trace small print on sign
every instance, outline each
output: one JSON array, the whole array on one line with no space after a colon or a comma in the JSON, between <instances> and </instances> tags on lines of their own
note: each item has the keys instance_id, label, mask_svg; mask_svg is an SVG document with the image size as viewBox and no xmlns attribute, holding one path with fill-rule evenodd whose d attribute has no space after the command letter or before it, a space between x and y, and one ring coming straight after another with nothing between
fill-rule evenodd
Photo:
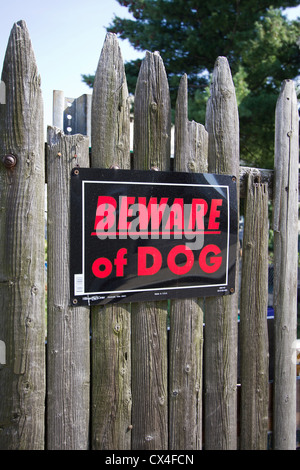
<instances>
[{"instance_id":1,"label":"small print on sign","mask_svg":"<svg viewBox=\"0 0 300 470\"><path fill-rule=\"evenodd\" d=\"M121 301L126 302L164 298L181 298L197 296L230 294L234 289L235 277L235 259L237 236L237 207L235 178L223 175L88 169L79 168L71 176L71 298L75 304L102 304Z\"/></svg>"}]
</instances>

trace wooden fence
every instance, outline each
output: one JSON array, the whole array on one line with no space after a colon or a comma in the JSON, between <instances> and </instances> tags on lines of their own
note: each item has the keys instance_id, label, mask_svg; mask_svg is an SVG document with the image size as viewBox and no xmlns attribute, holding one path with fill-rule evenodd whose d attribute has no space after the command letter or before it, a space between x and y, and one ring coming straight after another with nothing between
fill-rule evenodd
<instances>
[{"instance_id":1,"label":"wooden fence","mask_svg":"<svg viewBox=\"0 0 300 470\"><path fill-rule=\"evenodd\" d=\"M181 78L176 107L174 167L176 171L227 173L238 177L240 197L245 199L245 221L240 302L238 290L232 296L74 308L69 302L70 172L75 166L131 169L129 141L129 102L123 62L116 36L108 33L102 50L97 70L92 101L91 158L88 137L81 135L66 136L59 128L48 127L45 165L43 126L43 109L39 77L26 25L22 20L13 26L3 67L2 80L5 84L6 104L0 104L0 323L0 340L5 346L5 360L0 366L0 449L99 449L128 450L267 449L268 431L273 431L273 449L294 449L296 445L296 365L292 358L296 335L297 300L298 180L298 123L296 95L293 82L288 80L283 83L276 110L275 161L274 171L239 167L239 120L234 88L228 63L225 57L217 58L213 74L205 126L188 120L186 75ZM139 73L134 104L134 169L170 170L171 111L167 77L160 54L147 52ZM275 344L272 422L270 429L269 372L269 346L267 325L268 267L268 203L273 199ZM44 278L44 197L45 167L48 193L47 250L47 279ZM45 316L45 285L47 285L47 310ZM237 249L237 271L240 260Z\"/></svg>"}]
</instances>

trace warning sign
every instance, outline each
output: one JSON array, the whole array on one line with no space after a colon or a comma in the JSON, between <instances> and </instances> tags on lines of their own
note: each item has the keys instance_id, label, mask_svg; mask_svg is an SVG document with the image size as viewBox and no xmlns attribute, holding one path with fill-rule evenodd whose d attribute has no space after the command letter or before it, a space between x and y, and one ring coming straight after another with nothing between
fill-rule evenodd
<instances>
[{"instance_id":1,"label":"warning sign","mask_svg":"<svg viewBox=\"0 0 300 470\"><path fill-rule=\"evenodd\" d=\"M71 303L82 305L104 304L112 302L127 302L222 295L234 292L237 233L237 202L235 177L224 175L145 171L111 170L76 168L71 175L71 280Z\"/></svg>"}]
</instances>

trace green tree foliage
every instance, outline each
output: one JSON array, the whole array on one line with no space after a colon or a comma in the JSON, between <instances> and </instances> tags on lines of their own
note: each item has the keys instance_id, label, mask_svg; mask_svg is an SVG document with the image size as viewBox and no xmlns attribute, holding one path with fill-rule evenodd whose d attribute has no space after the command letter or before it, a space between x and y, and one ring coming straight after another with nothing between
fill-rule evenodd
<instances>
[{"instance_id":1,"label":"green tree foliage","mask_svg":"<svg viewBox=\"0 0 300 470\"><path fill-rule=\"evenodd\" d=\"M187 73L189 81L189 118L201 123L205 123L205 105L208 98L210 77L216 58L221 55L226 56L230 64L236 89L240 117L241 157L246 163L268 168L273 166L274 134L274 113L281 83L285 79L295 79L299 74L299 44L300 28L299 21L289 21L281 14L284 8L298 6L298 0L273 0L271 4L269 0L180 0L117 0L133 14L133 19L114 18L107 30L115 33L122 39L128 39L136 50L159 51L164 61L169 80L172 103L175 104L179 80L183 74ZM126 64L126 71L130 93L134 93L140 63L139 59ZM92 83L93 77L85 75L85 81Z\"/></svg>"}]
</instances>

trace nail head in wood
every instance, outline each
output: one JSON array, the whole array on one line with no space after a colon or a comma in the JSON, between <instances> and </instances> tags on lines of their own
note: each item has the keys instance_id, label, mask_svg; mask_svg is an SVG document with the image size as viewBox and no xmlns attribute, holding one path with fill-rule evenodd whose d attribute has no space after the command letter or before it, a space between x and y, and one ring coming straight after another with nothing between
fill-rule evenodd
<instances>
[{"instance_id":1,"label":"nail head in wood","mask_svg":"<svg viewBox=\"0 0 300 470\"><path fill-rule=\"evenodd\" d=\"M9 169L14 167L16 165L17 161L17 157L11 154L8 154L4 156L2 160L5 167Z\"/></svg>"}]
</instances>

